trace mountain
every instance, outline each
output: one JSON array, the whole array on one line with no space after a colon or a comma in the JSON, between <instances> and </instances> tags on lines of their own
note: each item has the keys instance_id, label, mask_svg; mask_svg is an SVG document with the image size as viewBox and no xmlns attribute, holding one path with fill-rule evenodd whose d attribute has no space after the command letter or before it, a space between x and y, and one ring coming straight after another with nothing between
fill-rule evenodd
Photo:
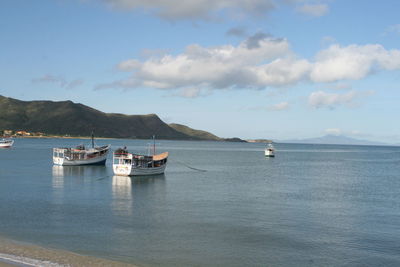
<instances>
[{"instance_id":1,"label":"mountain","mask_svg":"<svg viewBox=\"0 0 400 267\"><path fill-rule=\"evenodd\" d=\"M290 140L280 141L278 142L285 143L294 143L315 144L329 144L348 145L388 145L388 144L381 142L370 141L366 140L362 140L344 136L342 135L325 135L325 136L314 138L304 139Z\"/></svg>"},{"instance_id":2,"label":"mountain","mask_svg":"<svg viewBox=\"0 0 400 267\"><path fill-rule=\"evenodd\" d=\"M149 138L154 135L160 139L199 140L215 140L215 135L201 131L179 131L165 123L155 114L141 115L128 115L112 113L105 113L82 104L73 103L72 101L62 101L58 102L48 101L23 101L5 97L0 95L0 130L14 130L12 131L24 130L30 132L41 132L52 135L90 136L93 129L96 136L101 137L124 138L135 138L144 139ZM181 130L185 127L182 124Z\"/></svg>"},{"instance_id":3,"label":"mountain","mask_svg":"<svg viewBox=\"0 0 400 267\"><path fill-rule=\"evenodd\" d=\"M249 139L245 141L248 141L246 142L253 143L272 143L273 141L269 139Z\"/></svg>"},{"instance_id":4,"label":"mountain","mask_svg":"<svg viewBox=\"0 0 400 267\"><path fill-rule=\"evenodd\" d=\"M201 130L196 130L184 125L174 123L170 123L169 126L180 132L190 136L194 139L201 140L223 141L230 142L248 142L245 140L241 139L237 137L229 138L221 138L211 133Z\"/></svg>"},{"instance_id":5,"label":"mountain","mask_svg":"<svg viewBox=\"0 0 400 267\"><path fill-rule=\"evenodd\" d=\"M192 137L196 138L200 140L212 140L219 141L223 140L223 139L208 132L201 130L197 130L181 124L172 123L167 125L169 125L169 126L177 131Z\"/></svg>"}]
</instances>

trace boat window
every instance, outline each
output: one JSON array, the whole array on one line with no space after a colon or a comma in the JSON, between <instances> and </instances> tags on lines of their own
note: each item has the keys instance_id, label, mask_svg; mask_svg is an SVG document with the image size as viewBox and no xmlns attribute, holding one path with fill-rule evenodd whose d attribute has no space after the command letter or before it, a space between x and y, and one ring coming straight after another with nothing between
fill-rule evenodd
<instances>
[{"instance_id":1,"label":"boat window","mask_svg":"<svg viewBox=\"0 0 400 267\"><path fill-rule=\"evenodd\" d=\"M59 157L62 158L64 157L64 154L63 153L59 153Z\"/></svg>"},{"instance_id":2,"label":"boat window","mask_svg":"<svg viewBox=\"0 0 400 267\"><path fill-rule=\"evenodd\" d=\"M119 164L119 159L117 158L114 159L114 164Z\"/></svg>"},{"instance_id":3,"label":"boat window","mask_svg":"<svg viewBox=\"0 0 400 267\"><path fill-rule=\"evenodd\" d=\"M58 153L56 152L55 151L53 156L55 157L58 157Z\"/></svg>"}]
</instances>

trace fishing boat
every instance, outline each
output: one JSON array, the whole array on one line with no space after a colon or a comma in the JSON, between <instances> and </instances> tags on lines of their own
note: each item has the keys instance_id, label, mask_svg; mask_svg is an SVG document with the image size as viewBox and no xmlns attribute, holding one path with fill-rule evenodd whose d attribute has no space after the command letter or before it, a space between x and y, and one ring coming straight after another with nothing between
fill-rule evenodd
<instances>
[{"instance_id":1,"label":"fishing boat","mask_svg":"<svg viewBox=\"0 0 400 267\"><path fill-rule=\"evenodd\" d=\"M12 147L12 146L14 142L14 140L7 138L2 138L0 141L0 148L8 148Z\"/></svg>"},{"instance_id":2,"label":"fishing boat","mask_svg":"<svg viewBox=\"0 0 400 267\"><path fill-rule=\"evenodd\" d=\"M275 149L272 144L273 143L269 143L265 149L265 157L275 157Z\"/></svg>"},{"instance_id":3,"label":"fishing boat","mask_svg":"<svg viewBox=\"0 0 400 267\"><path fill-rule=\"evenodd\" d=\"M155 142L153 148L153 155L146 155L130 153L126 148L120 148L113 152L113 171L115 175L126 176L131 176L152 175L161 174L165 172L168 157L169 153L165 152L159 154L155 154Z\"/></svg>"},{"instance_id":4,"label":"fishing boat","mask_svg":"<svg viewBox=\"0 0 400 267\"><path fill-rule=\"evenodd\" d=\"M108 153L111 145L100 146L95 146L94 141L94 137L92 133L92 145L90 148L86 148L84 145L80 145L74 148L53 148L53 163L57 165L66 166L93 165L105 165Z\"/></svg>"}]
</instances>

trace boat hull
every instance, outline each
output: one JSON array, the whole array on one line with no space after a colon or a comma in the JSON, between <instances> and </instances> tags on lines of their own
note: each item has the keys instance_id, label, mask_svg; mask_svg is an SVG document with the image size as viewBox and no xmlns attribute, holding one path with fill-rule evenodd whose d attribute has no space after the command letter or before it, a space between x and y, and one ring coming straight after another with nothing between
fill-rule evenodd
<instances>
[{"instance_id":1,"label":"boat hull","mask_svg":"<svg viewBox=\"0 0 400 267\"><path fill-rule=\"evenodd\" d=\"M10 148L13 146L11 145L0 145L0 148Z\"/></svg>"},{"instance_id":2,"label":"boat hull","mask_svg":"<svg viewBox=\"0 0 400 267\"><path fill-rule=\"evenodd\" d=\"M162 174L164 173L166 168L166 164L163 165L158 167L151 167L147 168L141 167L135 167L131 165L121 164L114 164L113 166L113 170L115 175L126 176L140 176L153 175Z\"/></svg>"},{"instance_id":3,"label":"boat hull","mask_svg":"<svg viewBox=\"0 0 400 267\"><path fill-rule=\"evenodd\" d=\"M0 144L0 148L8 148L12 147L12 146L14 142L13 140L9 141L2 141Z\"/></svg>"},{"instance_id":4,"label":"boat hull","mask_svg":"<svg viewBox=\"0 0 400 267\"><path fill-rule=\"evenodd\" d=\"M265 157L275 157L275 155L273 151L270 151L266 150L265 153Z\"/></svg>"},{"instance_id":5,"label":"boat hull","mask_svg":"<svg viewBox=\"0 0 400 267\"><path fill-rule=\"evenodd\" d=\"M54 158L53 156L53 162L55 165L66 166L73 166L92 165L105 165L107 155L97 158L84 160L68 160L64 158Z\"/></svg>"},{"instance_id":6,"label":"boat hull","mask_svg":"<svg viewBox=\"0 0 400 267\"><path fill-rule=\"evenodd\" d=\"M73 166L92 165L105 165L108 153L108 150L106 153L97 157L84 159L69 160L68 158L62 157L54 157L53 155L53 162L55 165L66 166Z\"/></svg>"},{"instance_id":7,"label":"boat hull","mask_svg":"<svg viewBox=\"0 0 400 267\"><path fill-rule=\"evenodd\" d=\"M265 157L274 157L275 155L275 150L272 144L267 144L269 145L265 148L264 153L265 151Z\"/></svg>"}]
</instances>

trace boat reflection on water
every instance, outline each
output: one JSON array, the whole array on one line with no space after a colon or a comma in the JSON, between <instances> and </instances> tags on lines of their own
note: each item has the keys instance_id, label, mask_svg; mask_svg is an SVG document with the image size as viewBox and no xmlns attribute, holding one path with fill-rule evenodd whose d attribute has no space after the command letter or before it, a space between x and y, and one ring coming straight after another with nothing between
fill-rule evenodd
<instances>
[{"instance_id":1,"label":"boat reflection on water","mask_svg":"<svg viewBox=\"0 0 400 267\"><path fill-rule=\"evenodd\" d=\"M113 193L115 193L115 195L131 195L131 192L132 182L130 178L126 176L120 176L114 175L112 178L112 183Z\"/></svg>"},{"instance_id":2,"label":"boat reflection on water","mask_svg":"<svg viewBox=\"0 0 400 267\"><path fill-rule=\"evenodd\" d=\"M95 177L108 174L107 173L107 168L104 166L67 166L53 165L52 170L53 178L54 176L61 177L68 177L72 176L77 177Z\"/></svg>"},{"instance_id":3,"label":"boat reflection on water","mask_svg":"<svg viewBox=\"0 0 400 267\"><path fill-rule=\"evenodd\" d=\"M79 183L88 182L94 179L99 179L103 178L107 176L107 168L104 166L67 166L53 165L52 169L53 183L53 187L62 187L64 184L64 178L70 177L71 178L76 178L72 180Z\"/></svg>"},{"instance_id":4,"label":"boat reflection on water","mask_svg":"<svg viewBox=\"0 0 400 267\"><path fill-rule=\"evenodd\" d=\"M116 196L120 197L124 197L131 196L133 188L131 188L135 185L138 185L143 184L143 185L165 180L165 174L160 174L162 175L142 176L132 177L115 175L112 177L112 181L113 195Z\"/></svg>"},{"instance_id":5,"label":"boat reflection on water","mask_svg":"<svg viewBox=\"0 0 400 267\"><path fill-rule=\"evenodd\" d=\"M166 176L163 172L163 174L152 175L142 176L138 176L130 177L131 181L132 179L132 184L147 184L154 183L162 181L164 181Z\"/></svg>"},{"instance_id":6,"label":"boat reflection on water","mask_svg":"<svg viewBox=\"0 0 400 267\"><path fill-rule=\"evenodd\" d=\"M63 166L53 165L52 172L53 179L52 180L52 184L53 188L63 188L64 184L64 173Z\"/></svg>"},{"instance_id":7,"label":"boat reflection on water","mask_svg":"<svg viewBox=\"0 0 400 267\"><path fill-rule=\"evenodd\" d=\"M148 205L156 198L161 197L165 195L165 174L160 175L140 176L133 177L113 175L112 180L112 207L114 215L123 216L132 216L134 209L139 215L141 209ZM145 200L146 204L141 203Z\"/></svg>"},{"instance_id":8,"label":"boat reflection on water","mask_svg":"<svg viewBox=\"0 0 400 267\"><path fill-rule=\"evenodd\" d=\"M130 178L126 176L118 176L114 175L112 178L112 209L114 214L120 216L131 216L132 214L133 203L132 198L132 182Z\"/></svg>"}]
</instances>

